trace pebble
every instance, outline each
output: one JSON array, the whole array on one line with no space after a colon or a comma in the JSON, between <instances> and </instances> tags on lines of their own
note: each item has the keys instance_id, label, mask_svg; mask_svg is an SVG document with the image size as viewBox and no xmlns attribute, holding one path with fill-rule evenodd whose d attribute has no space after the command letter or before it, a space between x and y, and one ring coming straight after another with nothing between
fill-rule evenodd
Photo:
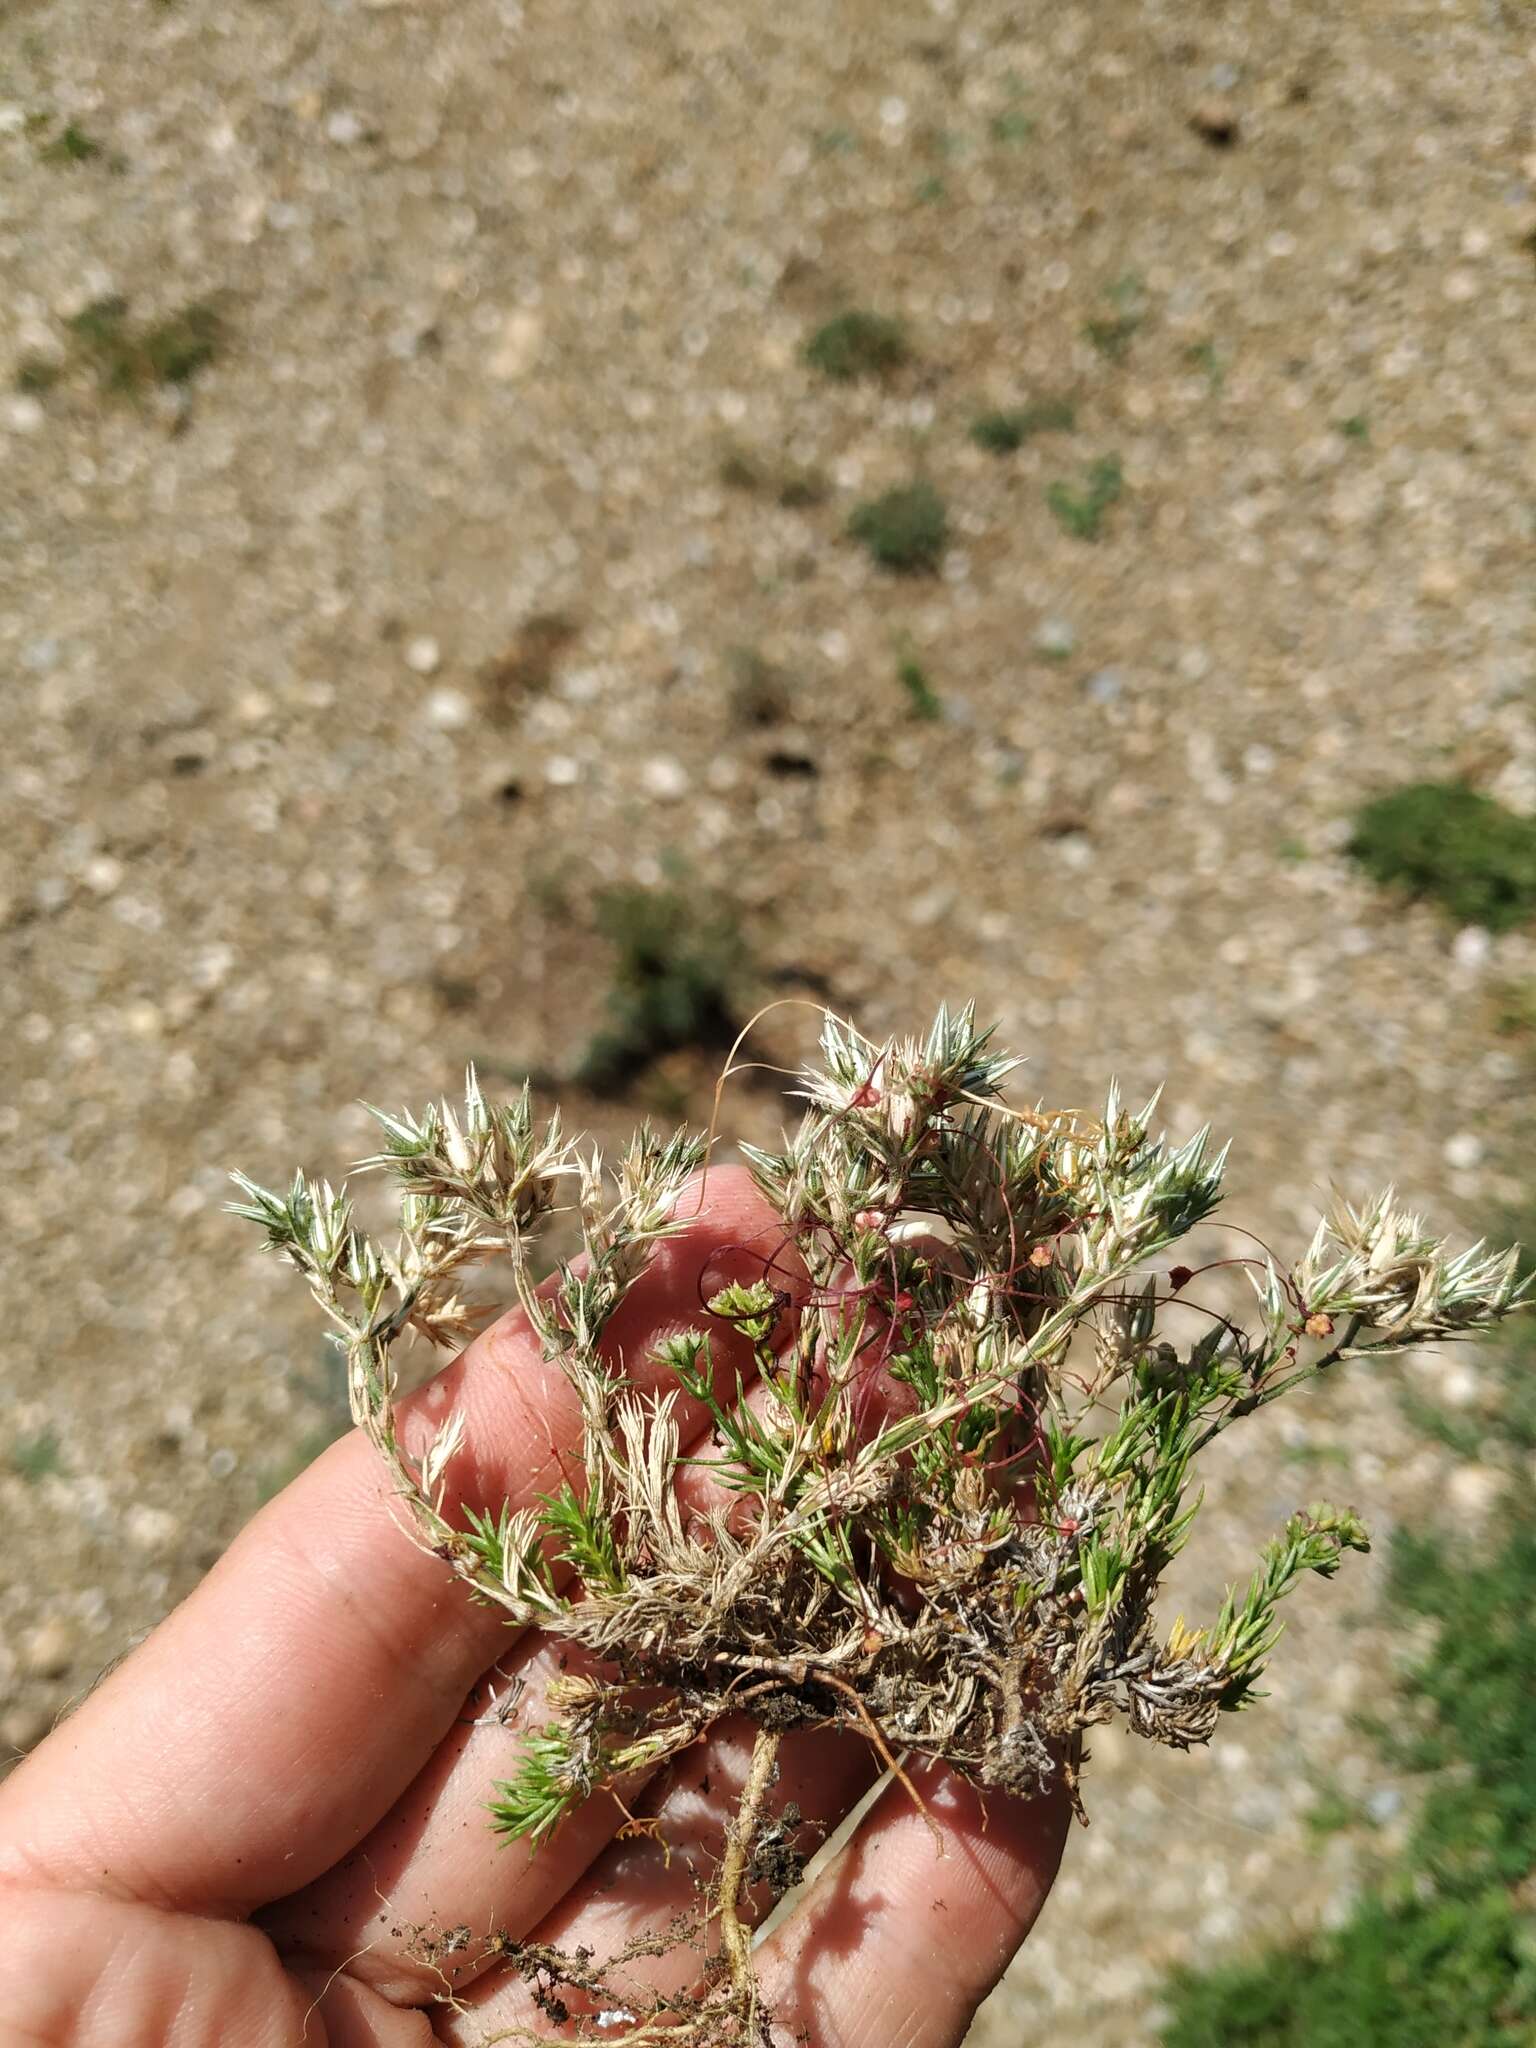
<instances>
[{"instance_id":1,"label":"pebble","mask_svg":"<svg viewBox=\"0 0 1536 2048\"><path fill-rule=\"evenodd\" d=\"M508 315L502 327L499 345L487 362L489 373L500 381L514 381L526 375L537 359L543 335L543 322L537 313L521 308Z\"/></svg>"},{"instance_id":2,"label":"pebble","mask_svg":"<svg viewBox=\"0 0 1536 2048\"><path fill-rule=\"evenodd\" d=\"M1072 625L1064 619L1051 618L1043 621L1036 633L1034 644L1037 651L1051 658L1062 658L1072 654L1077 644L1077 634Z\"/></svg>"},{"instance_id":3,"label":"pebble","mask_svg":"<svg viewBox=\"0 0 1536 2048\"><path fill-rule=\"evenodd\" d=\"M408 644L405 651L406 664L415 673L422 676L432 676L441 665L441 651L437 639L427 635L414 637Z\"/></svg>"},{"instance_id":4,"label":"pebble","mask_svg":"<svg viewBox=\"0 0 1536 2048\"><path fill-rule=\"evenodd\" d=\"M1114 667L1107 667L1094 672L1083 683L1084 694L1095 703L1105 705L1115 702L1124 694L1124 681L1122 672Z\"/></svg>"},{"instance_id":5,"label":"pebble","mask_svg":"<svg viewBox=\"0 0 1536 2048\"><path fill-rule=\"evenodd\" d=\"M124 1530L129 1542L136 1548L147 1553L163 1552L169 1549L181 1534L181 1521L168 1511L139 1502L128 1509L124 1517Z\"/></svg>"},{"instance_id":6,"label":"pebble","mask_svg":"<svg viewBox=\"0 0 1536 2048\"><path fill-rule=\"evenodd\" d=\"M472 701L461 691L448 686L432 691L426 700L424 709L428 722L439 730L448 731L461 730L470 723L474 709Z\"/></svg>"},{"instance_id":7,"label":"pebble","mask_svg":"<svg viewBox=\"0 0 1536 2048\"><path fill-rule=\"evenodd\" d=\"M1367 1811L1371 1819L1379 1825L1383 1825L1395 1818L1402 1809L1403 1797L1401 1790L1395 1786L1382 1786L1372 1792L1366 1802Z\"/></svg>"},{"instance_id":8,"label":"pebble","mask_svg":"<svg viewBox=\"0 0 1536 2048\"><path fill-rule=\"evenodd\" d=\"M1456 598L1461 589L1461 578L1454 562L1439 558L1426 564L1420 574L1419 589L1421 597L1431 602L1448 602Z\"/></svg>"},{"instance_id":9,"label":"pebble","mask_svg":"<svg viewBox=\"0 0 1536 2048\"><path fill-rule=\"evenodd\" d=\"M690 779L684 766L675 756L657 755L646 761L641 769L641 783L647 794L661 801L679 801L689 792Z\"/></svg>"},{"instance_id":10,"label":"pebble","mask_svg":"<svg viewBox=\"0 0 1536 2048\"><path fill-rule=\"evenodd\" d=\"M122 862L109 855L98 855L87 862L83 872L83 880L92 893L101 896L109 895L117 889L123 878L125 870Z\"/></svg>"},{"instance_id":11,"label":"pebble","mask_svg":"<svg viewBox=\"0 0 1536 2048\"><path fill-rule=\"evenodd\" d=\"M355 112L343 109L335 111L326 119L325 130L328 139L334 143L344 146L353 144L360 140L364 132L363 122Z\"/></svg>"},{"instance_id":12,"label":"pebble","mask_svg":"<svg viewBox=\"0 0 1536 2048\"><path fill-rule=\"evenodd\" d=\"M75 1655L76 1645L74 1633L63 1619L56 1617L36 1625L22 1638L18 1660L23 1675L44 1678L59 1678L68 1671Z\"/></svg>"},{"instance_id":13,"label":"pebble","mask_svg":"<svg viewBox=\"0 0 1536 2048\"><path fill-rule=\"evenodd\" d=\"M1486 965L1492 953L1492 936L1486 928L1470 924L1458 930L1452 942L1452 957L1457 966L1470 971L1478 971Z\"/></svg>"},{"instance_id":14,"label":"pebble","mask_svg":"<svg viewBox=\"0 0 1536 2048\"><path fill-rule=\"evenodd\" d=\"M1483 1142L1475 1133L1461 1131L1444 1142L1443 1156L1447 1164L1455 1170L1469 1171L1477 1167L1484 1157L1485 1148Z\"/></svg>"}]
</instances>

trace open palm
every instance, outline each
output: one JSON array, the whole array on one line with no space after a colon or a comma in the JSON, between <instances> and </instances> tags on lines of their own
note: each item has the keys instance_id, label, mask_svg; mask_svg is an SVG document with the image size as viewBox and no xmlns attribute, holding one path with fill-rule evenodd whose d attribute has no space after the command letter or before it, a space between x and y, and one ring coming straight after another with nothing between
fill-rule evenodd
<instances>
[{"instance_id":1,"label":"open palm","mask_svg":"<svg viewBox=\"0 0 1536 2048\"><path fill-rule=\"evenodd\" d=\"M545 1942L607 1954L693 1905L698 1873L714 1868L750 1749L750 1727L725 1725L649 1782L589 1801L537 1855L497 1843L484 1810L494 1782L512 1774L525 1732L543 1725L542 1690L568 1653L469 1600L444 1567L408 1541L374 1452L356 1433L336 1445L254 1520L198 1590L0 1789L0 2007L9 2041L60 2048L467 2048L524 2032L558 2040L571 2029L506 1954L508 1943ZM756 1962L776 2040L836 2048L950 2048L1039 1912L1067 1826L1063 1802L989 1800L937 1769L913 1772L927 1817L900 1784L887 1787L796 1914L762 1940ZM469 1425L447 1489L472 1508L523 1504L558 1478L558 1457L581 1438L574 1394L514 1310L401 1409L406 1440L423 1442L450 1408ZM743 1173L715 1169L700 1214L662 1246L612 1322L605 1346L644 1385L654 1343L703 1319L701 1276L751 1278L782 1233ZM772 1805L800 1810L796 1847L811 1850L873 1783L879 1766L862 1741L823 1729L787 1737ZM683 1946L627 1965L636 1986L681 1987L700 1977L699 1951ZM712 1324L721 1371L750 1373L750 1345ZM707 1417L679 1415L702 1439Z\"/></svg>"}]
</instances>

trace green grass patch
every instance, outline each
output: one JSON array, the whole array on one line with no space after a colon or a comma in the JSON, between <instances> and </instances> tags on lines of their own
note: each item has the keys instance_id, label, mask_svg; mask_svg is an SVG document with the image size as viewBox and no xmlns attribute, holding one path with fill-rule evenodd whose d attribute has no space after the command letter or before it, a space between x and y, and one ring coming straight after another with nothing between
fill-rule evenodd
<instances>
[{"instance_id":1,"label":"green grass patch","mask_svg":"<svg viewBox=\"0 0 1536 2048\"><path fill-rule=\"evenodd\" d=\"M897 680L907 697L910 714L913 718L928 722L939 721L943 716L943 705L926 671L914 656L906 655L898 661Z\"/></svg>"},{"instance_id":2,"label":"green grass patch","mask_svg":"<svg viewBox=\"0 0 1536 2048\"><path fill-rule=\"evenodd\" d=\"M1100 538L1105 514L1123 494L1123 477L1119 456L1111 453L1088 465L1082 489L1076 489L1059 480L1047 487L1046 502L1064 531L1083 541L1095 542Z\"/></svg>"},{"instance_id":3,"label":"green grass patch","mask_svg":"<svg viewBox=\"0 0 1536 2048\"><path fill-rule=\"evenodd\" d=\"M818 328L805 345L805 359L809 365L834 381L846 382L887 376L910 361L913 353L905 327L899 320L873 312L855 309L838 315Z\"/></svg>"},{"instance_id":4,"label":"green grass patch","mask_svg":"<svg viewBox=\"0 0 1536 2048\"><path fill-rule=\"evenodd\" d=\"M988 411L976 416L969 430L969 438L977 445L999 456L1014 452L1038 433L1074 430L1076 423L1075 407L1069 402L1059 399L1045 399L1021 407Z\"/></svg>"},{"instance_id":5,"label":"green grass patch","mask_svg":"<svg viewBox=\"0 0 1536 2048\"><path fill-rule=\"evenodd\" d=\"M940 566L948 538L948 517L943 499L930 482L921 478L856 506L846 527L850 536L864 545L877 564L895 574L912 575L935 573Z\"/></svg>"},{"instance_id":6,"label":"green grass patch","mask_svg":"<svg viewBox=\"0 0 1536 2048\"><path fill-rule=\"evenodd\" d=\"M1225 361L1214 341L1208 339L1185 348L1184 358L1187 363L1204 374L1209 390L1213 395L1220 392L1225 382L1226 370Z\"/></svg>"},{"instance_id":7,"label":"green grass patch","mask_svg":"<svg viewBox=\"0 0 1536 2048\"><path fill-rule=\"evenodd\" d=\"M63 1469L60 1439L54 1430L46 1428L31 1435L20 1437L11 1445L7 1455L7 1463L12 1472L33 1485L48 1476L60 1473Z\"/></svg>"},{"instance_id":8,"label":"green grass patch","mask_svg":"<svg viewBox=\"0 0 1536 2048\"><path fill-rule=\"evenodd\" d=\"M666 1053L689 1048L718 1053L734 1043L740 1028L735 994L747 972L747 949L731 907L700 897L679 884L655 890L626 885L604 891L596 900L596 925L613 954L605 1024L588 1042L579 1059L574 1078L598 1095L618 1095Z\"/></svg>"},{"instance_id":9,"label":"green grass patch","mask_svg":"<svg viewBox=\"0 0 1536 2048\"><path fill-rule=\"evenodd\" d=\"M147 326L134 323L127 300L115 295L93 301L65 323L76 354L94 368L100 388L112 394L132 395L151 385L184 386L217 358L226 337L219 312L208 302L194 302Z\"/></svg>"},{"instance_id":10,"label":"green grass patch","mask_svg":"<svg viewBox=\"0 0 1536 2048\"><path fill-rule=\"evenodd\" d=\"M1357 814L1348 852L1377 882L1413 898L1438 902L1458 922L1504 931L1524 923L1536 913L1536 824L1461 782L1423 782L1394 790L1365 805Z\"/></svg>"},{"instance_id":11,"label":"green grass patch","mask_svg":"<svg viewBox=\"0 0 1536 2048\"><path fill-rule=\"evenodd\" d=\"M42 162L65 167L82 164L98 158L103 154L102 146L74 122L70 121L39 152Z\"/></svg>"},{"instance_id":12,"label":"green grass patch","mask_svg":"<svg viewBox=\"0 0 1536 2048\"><path fill-rule=\"evenodd\" d=\"M993 141L1004 145L1017 146L1029 140L1034 133L1035 123L1031 117L1019 110L1013 109L994 115L989 124L989 132Z\"/></svg>"}]
</instances>

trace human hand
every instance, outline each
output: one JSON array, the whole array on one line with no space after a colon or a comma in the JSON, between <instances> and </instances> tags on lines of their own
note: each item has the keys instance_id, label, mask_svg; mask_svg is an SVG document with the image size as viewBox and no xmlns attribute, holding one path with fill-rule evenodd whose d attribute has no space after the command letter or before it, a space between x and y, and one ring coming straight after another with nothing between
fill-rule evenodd
<instances>
[{"instance_id":1,"label":"human hand","mask_svg":"<svg viewBox=\"0 0 1536 2048\"><path fill-rule=\"evenodd\" d=\"M76 2048L467 2048L517 2034L569 2037L502 1955L504 1937L609 1953L693 1905L696 1872L716 1864L752 1742L749 1724L725 1725L646 1784L590 1799L535 1856L497 1843L484 1810L495 1781L511 1776L524 1733L542 1726L542 1690L566 1653L470 1600L441 1563L410 1543L375 1452L356 1431L332 1448L255 1518L193 1595L0 1788L0 2008L13 2041ZM986 1799L948 1771L911 1769L926 1815L902 1784L888 1784L799 1910L760 1944L755 1959L775 2042L807 2038L814 2048L953 2048L1034 1920L1054 1875L1067 1825L1065 1800ZM559 1480L559 1455L580 1441L574 1394L517 1311L507 1314L400 1410L404 1440L419 1451L449 1410L463 1413L468 1435L447 1476L448 1497L481 1509L524 1504ZM658 1249L611 1323L605 1345L645 1385L658 1339L704 1320L702 1283L755 1278L782 1232L742 1171L715 1168L700 1213ZM874 1783L880 1764L861 1740L823 1729L788 1734L769 1811L794 1803L805 1818L794 1844L809 1854ZM676 1947L628 1964L634 1983L677 1988L700 1978L698 1950ZM727 1383L751 1371L751 1345L712 1321L712 1344ZM703 1439L698 1404L679 1418Z\"/></svg>"}]
</instances>

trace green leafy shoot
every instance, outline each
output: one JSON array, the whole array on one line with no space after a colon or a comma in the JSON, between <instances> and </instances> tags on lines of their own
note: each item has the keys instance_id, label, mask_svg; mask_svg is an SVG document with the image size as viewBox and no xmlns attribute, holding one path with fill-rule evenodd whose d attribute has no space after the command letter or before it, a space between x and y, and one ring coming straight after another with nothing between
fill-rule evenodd
<instances>
[{"instance_id":1,"label":"green leafy shoot","mask_svg":"<svg viewBox=\"0 0 1536 2048\"><path fill-rule=\"evenodd\" d=\"M1076 424L1076 408L1069 400L1045 399L1024 406L983 412L974 419L969 430L970 440L997 456L1016 452L1027 440L1040 433L1072 431Z\"/></svg>"},{"instance_id":2,"label":"green leafy shoot","mask_svg":"<svg viewBox=\"0 0 1536 2048\"><path fill-rule=\"evenodd\" d=\"M948 515L942 497L927 479L918 479L856 506L848 521L848 535L863 544L878 565L894 574L912 576L935 573L940 567L948 541Z\"/></svg>"},{"instance_id":3,"label":"green leafy shoot","mask_svg":"<svg viewBox=\"0 0 1536 2048\"><path fill-rule=\"evenodd\" d=\"M1083 488L1076 490L1061 480L1051 483L1046 492L1047 504L1065 531L1081 541L1096 542L1101 536L1105 514L1120 499L1123 489L1123 477L1119 456L1109 454L1093 462L1087 469Z\"/></svg>"},{"instance_id":4,"label":"green leafy shoot","mask_svg":"<svg viewBox=\"0 0 1536 2048\"><path fill-rule=\"evenodd\" d=\"M899 320L867 310L854 309L837 316L817 328L805 345L806 363L833 381L843 383L887 377L911 361L912 349L905 327Z\"/></svg>"}]
</instances>

